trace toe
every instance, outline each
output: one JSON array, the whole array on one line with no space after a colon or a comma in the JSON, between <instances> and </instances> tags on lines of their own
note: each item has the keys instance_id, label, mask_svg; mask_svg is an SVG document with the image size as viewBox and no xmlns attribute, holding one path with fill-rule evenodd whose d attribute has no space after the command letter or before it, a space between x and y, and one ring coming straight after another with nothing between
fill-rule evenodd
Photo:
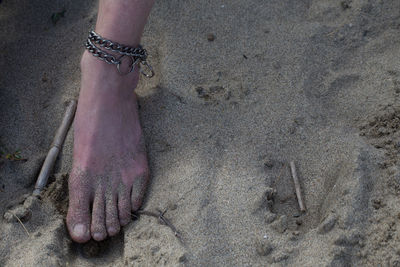
<instances>
[{"instance_id":1,"label":"toe","mask_svg":"<svg viewBox=\"0 0 400 267\"><path fill-rule=\"evenodd\" d=\"M90 234L90 190L86 187L79 183L84 177L78 177L72 174L71 175L69 181L69 207L67 216L66 221L69 232L72 239L77 242L82 243L89 241L91 237Z\"/></svg>"},{"instance_id":2,"label":"toe","mask_svg":"<svg viewBox=\"0 0 400 267\"><path fill-rule=\"evenodd\" d=\"M131 194L131 205L132 211L137 211L140 207L141 206L148 182L148 175L146 174L144 175L136 176L133 182Z\"/></svg>"},{"instance_id":3,"label":"toe","mask_svg":"<svg viewBox=\"0 0 400 267\"><path fill-rule=\"evenodd\" d=\"M118 217L117 198L117 194L106 193L106 224L107 232L109 236L113 236L117 234L118 233L120 229L120 225Z\"/></svg>"},{"instance_id":4,"label":"toe","mask_svg":"<svg viewBox=\"0 0 400 267\"><path fill-rule=\"evenodd\" d=\"M100 189L96 192L94 199L92 211L91 233L92 236L94 240L98 241L102 241L103 240L107 237L107 233L105 223L105 205L104 190Z\"/></svg>"},{"instance_id":5,"label":"toe","mask_svg":"<svg viewBox=\"0 0 400 267\"><path fill-rule=\"evenodd\" d=\"M130 221L131 217L131 211L130 190L129 188L122 184L121 185L118 191L118 213L119 217L120 225L123 226L127 225Z\"/></svg>"}]
</instances>

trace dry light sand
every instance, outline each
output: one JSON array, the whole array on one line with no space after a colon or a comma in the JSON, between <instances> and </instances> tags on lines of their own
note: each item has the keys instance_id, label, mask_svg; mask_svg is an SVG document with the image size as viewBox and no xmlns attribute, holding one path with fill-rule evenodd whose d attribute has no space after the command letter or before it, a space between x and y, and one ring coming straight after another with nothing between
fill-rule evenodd
<instances>
[{"instance_id":1,"label":"dry light sand","mask_svg":"<svg viewBox=\"0 0 400 267\"><path fill-rule=\"evenodd\" d=\"M66 183L71 166L72 135L70 131L48 187L39 199L29 197L39 170L63 115L66 101L78 95L80 83L79 60L88 30L94 26L98 1L58 0L3 0L0 4L0 146L2 154L0 165L0 266L335 266L400 266L400 64L400 1L392 0L157 0L142 40L157 74L152 80L142 79L136 93L140 96L141 114L150 162L152 182L144 208L151 211L168 209L165 215L182 234L183 242L179 241L170 229L153 217L144 216L124 228L121 234L104 242L79 245L72 243L66 231L65 219L68 197ZM296 162L307 211L304 215L299 211L288 166L290 159ZM5 154L17 151L28 161L5 160ZM50 16L65 9L66 13L54 26ZM29 232L29 236L11 213L20 217Z\"/></svg>"}]
</instances>

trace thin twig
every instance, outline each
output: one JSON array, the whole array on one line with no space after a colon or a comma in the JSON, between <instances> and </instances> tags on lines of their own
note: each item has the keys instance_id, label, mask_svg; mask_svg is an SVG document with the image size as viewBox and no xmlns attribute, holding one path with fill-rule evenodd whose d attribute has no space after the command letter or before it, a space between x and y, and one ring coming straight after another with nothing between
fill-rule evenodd
<instances>
[{"instance_id":1,"label":"thin twig","mask_svg":"<svg viewBox=\"0 0 400 267\"><path fill-rule=\"evenodd\" d=\"M51 172L53 168L55 162L63 144L69 128L73 120L75 112L77 105L77 100L71 100L66 109L66 111L61 124L57 131L53 142L44 162L41 170L38 177L33 194L38 196L46 185Z\"/></svg>"},{"instance_id":2,"label":"thin twig","mask_svg":"<svg viewBox=\"0 0 400 267\"><path fill-rule=\"evenodd\" d=\"M177 230L176 227L163 215L165 214L167 210L166 210L163 212L158 210L158 213L150 211L143 210L139 210L132 214L133 216L138 217L141 215L149 216L153 217L158 218L161 223L169 227L173 232L176 237L183 243L184 243L181 235Z\"/></svg>"},{"instance_id":3,"label":"thin twig","mask_svg":"<svg viewBox=\"0 0 400 267\"><path fill-rule=\"evenodd\" d=\"M8 213L9 211L18 221L22 226L27 234L28 236L29 237L30 237L30 233L29 232L23 223L18 216L11 211L9 209Z\"/></svg>"},{"instance_id":4,"label":"thin twig","mask_svg":"<svg viewBox=\"0 0 400 267\"><path fill-rule=\"evenodd\" d=\"M296 194L297 196L299 206L301 211L303 212L306 210L303 202L301 193L300 184L297 175L295 165L296 164L292 161L291 160L290 165L291 171L294 182Z\"/></svg>"}]
</instances>

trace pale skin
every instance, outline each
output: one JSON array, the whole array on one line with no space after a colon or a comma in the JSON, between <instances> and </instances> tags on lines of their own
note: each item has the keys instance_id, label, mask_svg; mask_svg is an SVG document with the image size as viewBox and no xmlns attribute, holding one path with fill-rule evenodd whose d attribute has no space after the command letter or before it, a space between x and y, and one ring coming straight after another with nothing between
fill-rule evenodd
<instances>
[{"instance_id":1,"label":"pale skin","mask_svg":"<svg viewBox=\"0 0 400 267\"><path fill-rule=\"evenodd\" d=\"M105 63L94 57L86 51L82 56L81 65L81 88L74 125L74 142L73 165L69 180L69 206L67 218L67 225L71 238L75 241L81 243L87 242L92 238L98 242L118 233L122 227L130 222L132 212L140 208L149 178L149 172L142 131L139 120L136 96L134 90L138 82L139 74L137 70L129 75L122 76L116 71L116 67ZM140 39L154 0L100 0L98 16L95 31L103 37L122 44L136 47L140 43Z\"/></svg>"}]
</instances>

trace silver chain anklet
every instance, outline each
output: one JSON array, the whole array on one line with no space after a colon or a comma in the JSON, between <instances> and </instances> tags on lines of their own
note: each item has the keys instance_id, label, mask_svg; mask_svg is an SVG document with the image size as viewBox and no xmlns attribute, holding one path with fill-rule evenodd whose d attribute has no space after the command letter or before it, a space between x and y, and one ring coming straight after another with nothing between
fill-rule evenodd
<instances>
[{"instance_id":1,"label":"silver chain anklet","mask_svg":"<svg viewBox=\"0 0 400 267\"><path fill-rule=\"evenodd\" d=\"M147 52L142 46L134 47L125 46L113 41L105 39L92 30L89 32L89 36L87 40L85 45L86 49L96 57L105 62L109 64L116 65L118 73L122 75L128 74L134 70L136 65L139 67L141 73L148 78L154 77L154 72L152 67L147 62ZM129 71L125 73L121 73L120 67L122 63L122 59L126 56L130 58ZM122 56L116 57L99 48L99 47L118 53ZM139 64L147 68L147 72L143 71Z\"/></svg>"}]
</instances>

